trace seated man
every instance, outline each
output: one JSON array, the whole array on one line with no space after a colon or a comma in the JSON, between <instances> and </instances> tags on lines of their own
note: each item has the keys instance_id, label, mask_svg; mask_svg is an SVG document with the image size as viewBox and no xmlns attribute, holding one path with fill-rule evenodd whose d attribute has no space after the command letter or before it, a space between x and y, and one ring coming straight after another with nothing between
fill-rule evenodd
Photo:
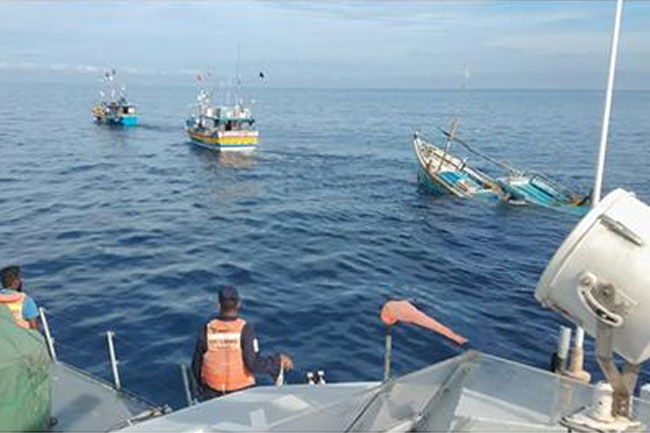
<instances>
[{"instance_id":1,"label":"seated man","mask_svg":"<svg viewBox=\"0 0 650 433\"><path fill-rule=\"evenodd\" d=\"M29 296L22 292L22 284L19 266L8 266L0 270L0 277L2 285L2 289L0 289L0 306L4 305L10 310L16 324L27 329L37 329L37 324L36 319L39 315L37 306L33 299Z\"/></svg>"},{"instance_id":2,"label":"seated man","mask_svg":"<svg viewBox=\"0 0 650 433\"><path fill-rule=\"evenodd\" d=\"M241 305L237 290L233 287L227 286L220 290L219 295L220 314L210 319L200 328L192 364L192 372L197 384L197 397L202 401L247 388L255 384L254 374L266 374L277 377L281 370L289 370L293 368L293 362L289 356L282 354L271 356L262 356L259 352L259 344L252 326L237 315Z\"/></svg>"}]
</instances>

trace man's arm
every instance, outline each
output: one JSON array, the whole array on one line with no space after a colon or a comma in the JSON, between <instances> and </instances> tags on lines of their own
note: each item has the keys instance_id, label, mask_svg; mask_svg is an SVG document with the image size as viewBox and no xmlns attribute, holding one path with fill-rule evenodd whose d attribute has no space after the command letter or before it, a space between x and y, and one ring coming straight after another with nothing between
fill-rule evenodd
<instances>
[{"instance_id":1,"label":"man's arm","mask_svg":"<svg viewBox=\"0 0 650 433\"><path fill-rule=\"evenodd\" d=\"M26 296L23 305L22 313L23 319L29 323L30 329L37 329L37 320L36 320L39 315L37 306L34 300L30 296Z\"/></svg>"},{"instance_id":2,"label":"man's arm","mask_svg":"<svg viewBox=\"0 0 650 433\"><path fill-rule=\"evenodd\" d=\"M195 379L197 384L201 384L201 372L203 360L203 356L207 349L206 342L206 328L204 324L199 330L196 342L195 349L193 357L192 366L192 373Z\"/></svg>"},{"instance_id":3,"label":"man's arm","mask_svg":"<svg viewBox=\"0 0 650 433\"><path fill-rule=\"evenodd\" d=\"M254 374L268 374L275 378L279 374L280 368L280 355L262 356L259 349L259 342L251 325L246 324L242 331L242 347L245 365L248 370Z\"/></svg>"}]
</instances>

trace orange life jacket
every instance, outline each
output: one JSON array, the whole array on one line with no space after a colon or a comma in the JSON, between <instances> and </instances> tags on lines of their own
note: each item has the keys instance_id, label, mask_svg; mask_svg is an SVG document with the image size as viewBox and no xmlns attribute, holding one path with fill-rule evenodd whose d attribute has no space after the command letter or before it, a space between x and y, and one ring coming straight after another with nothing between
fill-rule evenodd
<instances>
[{"instance_id":1,"label":"orange life jacket","mask_svg":"<svg viewBox=\"0 0 650 433\"><path fill-rule=\"evenodd\" d=\"M244 319L238 318L231 321L227 321L216 319L212 320L207 324L206 331L207 349L203 356L203 360L201 374L202 382L211 388L224 393L234 391L251 386L255 384L255 378L247 369L244 362L242 347L241 343L242 331L246 323Z\"/></svg>"},{"instance_id":2,"label":"orange life jacket","mask_svg":"<svg viewBox=\"0 0 650 433\"><path fill-rule=\"evenodd\" d=\"M23 315L23 306L26 295L23 293L15 292L17 293L0 293L0 305L4 305L8 307L11 312L15 322L19 326L28 329L31 327L28 321L24 320Z\"/></svg>"}]
</instances>

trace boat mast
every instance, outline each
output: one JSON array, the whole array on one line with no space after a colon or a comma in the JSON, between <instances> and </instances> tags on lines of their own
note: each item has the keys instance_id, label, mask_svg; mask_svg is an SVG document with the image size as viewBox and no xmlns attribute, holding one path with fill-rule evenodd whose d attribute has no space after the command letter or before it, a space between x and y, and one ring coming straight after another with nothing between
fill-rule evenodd
<instances>
[{"instance_id":1,"label":"boat mast","mask_svg":"<svg viewBox=\"0 0 650 433\"><path fill-rule=\"evenodd\" d=\"M235 105L240 105L241 93L241 78L240 73L241 51L241 40L238 40L237 47L236 75L235 80L236 78L236 86L234 90Z\"/></svg>"},{"instance_id":2,"label":"boat mast","mask_svg":"<svg viewBox=\"0 0 650 433\"><path fill-rule=\"evenodd\" d=\"M616 7L614 29L610 52L610 56L609 71L602 125L601 137L592 197L592 208L599 204L601 197L602 183L604 170L610 119L615 74L620 32L622 13L623 0L617 0ZM589 382L588 376L583 368L583 350L584 328L577 326L571 363L571 371L576 378L587 378L586 381Z\"/></svg>"},{"instance_id":3,"label":"boat mast","mask_svg":"<svg viewBox=\"0 0 650 433\"><path fill-rule=\"evenodd\" d=\"M621 23L623 0L617 0L614 30L611 47L610 54L609 74L608 79L602 127L599 153L593 190L592 207L596 206L600 202L602 185L609 128L612 100L619 39Z\"/></svg>"}]
</instances>

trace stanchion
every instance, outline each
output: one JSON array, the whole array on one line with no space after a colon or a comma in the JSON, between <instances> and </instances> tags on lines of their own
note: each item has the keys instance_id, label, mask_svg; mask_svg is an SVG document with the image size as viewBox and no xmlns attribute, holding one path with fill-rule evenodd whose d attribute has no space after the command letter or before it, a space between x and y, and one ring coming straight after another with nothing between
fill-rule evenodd
<instances>
[{"instance_id":1,"label":"stanchion","mask_svg":"<svg viewBox=\"0 0 650 433\"><path fill-rule=\"evenodd\" d=\"M189 385L188 375L187 372L187 368L185 364L180 364L184 388L185 393L188 406L192 406L194 403L194 401L192 397Z\"/></svg>"},{"instance_id":2,"label":"stanchion","mask_svg":"<svg viewBox=\"0 0 650 433\"><path fill-rule=\"evenodd\" d=\"M52 338L45 311L44 307L39 307L39 313L45 334L45 336L51 358L53 362L57 362L57 357L54 345L54 339Z\"/></svg>"},{"instance_id":3,"label":"stanchion","mask_svg":"<svg viewBox=\"0 0 650 433\"><path fill-rule=\"evenodd\" d=\"M113 374L114 378L115 388L117 390L121 389L121 384L118 367L118 362L116 358L113 340L115 333L112 331L107 331L106 333L109 351L110 360Z\"/></svg>"},{"instance_id":4,"label":"stanchion","mask_svg":"<svg viewBox=\"0 0 650 433\"><path fill-rule=\"evenodd\" d=\"M384 369L383 381L385 382L389 380L390 376L391 365L392 347L392 335L391 331L393 326L387 326L386 331L385 346Z\"/></svg>"}]
</instances>

